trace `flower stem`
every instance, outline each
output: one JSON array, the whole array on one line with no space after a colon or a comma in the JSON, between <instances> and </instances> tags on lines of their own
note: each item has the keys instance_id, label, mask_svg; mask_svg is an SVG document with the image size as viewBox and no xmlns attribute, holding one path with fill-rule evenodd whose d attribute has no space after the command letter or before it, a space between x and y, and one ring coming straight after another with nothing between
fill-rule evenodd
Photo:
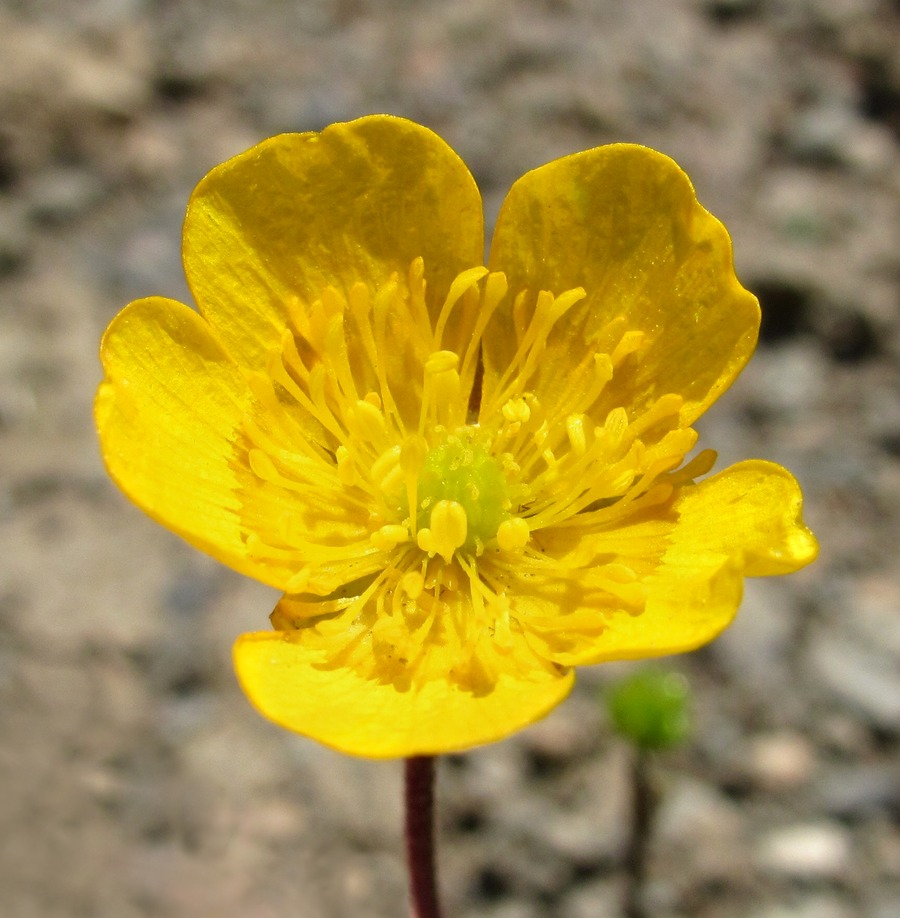
<instances>
[{"instance_id":1,"label":"flower stem","mask_svg":"<svg viewBox=\"0 0 900 918\"><path fill-rule=\"evenodd\" d=\"M658 801L657 793L650 772L649 756L645 750L637 748L632 767L632 796L631 835L625 857L626 885L624 909L625 918L646 918L647 914L643 903L648 856L652 830L652 825Z\"/></svg>"},{"instance_id":2,"label":"flower stem","mask_svg":"<svg viewBox=\"0 0 900 918\"><path fill-rule=\"evenodd\" d=\"M438 900L434 854L433 792L435 759L431 757L410 757L405 760L405 819L406 845L412 918L440 918L440 909Z\"/></svg>"}]
</instances>

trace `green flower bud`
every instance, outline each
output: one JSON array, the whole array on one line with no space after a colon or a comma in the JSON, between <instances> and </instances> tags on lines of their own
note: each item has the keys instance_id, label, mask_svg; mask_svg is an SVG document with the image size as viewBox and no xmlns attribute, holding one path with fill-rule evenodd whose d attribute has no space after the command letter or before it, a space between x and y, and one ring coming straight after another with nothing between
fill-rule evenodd
<instances>
[{"instance_id":1,"label":"green flower bud","mask_svg":"<svg viewBox=\"0 0 900 918\"><path fill-rule=\"evenodd\" d=\"M682 743L689 735L691 726L689 685L685 677L678 673L650 669L638 672L614 684L606 693L607 708L615 730L642 750L654 751L672 747Z\"/></svg>"}]
</instances>

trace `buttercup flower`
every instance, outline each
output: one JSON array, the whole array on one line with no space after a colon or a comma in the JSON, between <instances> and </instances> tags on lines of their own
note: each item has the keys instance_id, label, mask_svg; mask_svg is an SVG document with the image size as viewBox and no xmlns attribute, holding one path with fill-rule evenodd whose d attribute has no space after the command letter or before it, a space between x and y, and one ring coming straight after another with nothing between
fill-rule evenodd
<instances>
[{"instance_id":1,"label":"buttercup flower","mask_svg":"<svg viewBox=\"0 0 900 918\"><path fill-rule=\"evenodd\" d=\"M106 375L95 404L103 455L112 478L149 515L224 563L283 591L269 630L240 637L233 651L238 677L252 703L274 722L349 753L378 758L443 753L499 739L545 715L570 692L574 666L687 651L710 640L730 622L740 603L743 577L790 573L814 559L817 543L800 521L801 492L789 472L766 461L745 461L711 476L712 451L695 453L694 420L727 389L755 348L759 305L734 277L729 235L697 202L689 180L671 160L649 149L620 143L569 156L527 174L513 186L500 212L485 268L481 199L467 167L439 137L413 122L376 115L314 133L274 136L210 172L191 197L184 229L184 266L199 311L157 296L131 303L112 323L101 346Z\"/></svg>"}]
</instances>

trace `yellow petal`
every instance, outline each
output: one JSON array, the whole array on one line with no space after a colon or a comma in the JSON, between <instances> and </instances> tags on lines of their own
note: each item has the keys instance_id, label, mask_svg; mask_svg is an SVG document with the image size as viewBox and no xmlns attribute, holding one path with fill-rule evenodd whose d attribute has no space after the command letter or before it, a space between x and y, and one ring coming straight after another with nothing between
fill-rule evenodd
<instances>
[{"instance_id":1,"label":"yellow petal","mask_svg":"<svg viewBox=\"0 0 900 918\"><path fill-rule=\"evenodd\" d=\"M583 618L577 624L589 635L593 625L592 647L584 640L552 658L565 666L663 655L691 650L712 640L731 622L740 604L744 577L791 573L813 561L818 553L816 539L801 521L801 491L792 475L776 464L756 460L739 463L696 485L684 488L669 508L649 510L613 530L586 536L580 543L570 531L547 532L544 537L549 551L563 557L589 549L601 556L610 557L634 571L646 596L643 611L616 609L614 604L598 602L593 609L571 609ZM558 627L565 630L565 615Z\"/></svg>"},{"instance_id":2,"label":"yellow petal","mask_svg":"<svg viewBox=\"0 0 900 918\"><path fill-rule=\"evenodd\" d=\"M260 368L267 353L280 345L282 333L288 326L289 303L310 304L331 284L346 294L359 281L375 292L396 272L404 284L413 259L424 257L428 307L435 318L455 275L483 261L483 221L480 195L466 166L444 141L424 127L393 116L377 115L327 127L322 133L284 134L267 140L211 171L199 184L190 200L184 230L184 262L188 281L202 314L210 320L228 351L241 365Z\"/></svg>"},{"instance_id":3,"label":"yellow petal","mask_svg":"<svg viewBox=\"0 0 900 918\"><path fill-rule=\"evenodd\" d=\"M749 358L755 346L760 314L755 298L741 287L734 274L730 238L722 225L698 204L689 179L671 159L644 147L618 143L566 157L528 173L514 184L499 213L489 260L490 269L506 271L512 292L528 288L532 304L538 291L547 290L557 295L582 286L587 294L556 323L540 363L539 377L528 387L552 405L562 388L572 384L573 367L596 350L611 352L625 329L643 333L638 351L619 369L591 414L601 421L609 409L623 405L637 414L663 394L683 395L682 423L689 424L725 390ZM510 361L516 345L515 323L508 302L485 337L485 392ZM581 365L587 387L592 364ZM608 325L621 316L625 322Z\"/></svg>"},{"instance_id":4,"label":"yellow petal","mask_svg":"<svg viewBox=\"0 0 900 918\"><path fill-rule=\"evenodd\" d=\"M311 632L305 632L303 642L280 632L261 632L243 635L235 644L234 659L238 678L250 701L263 715L283 727L312 738L345 753L372 758L388 758L447 753L502 739L541 718L568 695L574 679L571 671L555 676L535 674L535 681L523 681L504 674L490 692L480 695L462 690L448 680L433 680L401 692L393 685L365 679L349 668L322 668L322 655Z\"/></svg>"},{"instance_id":5,"label":"yellow petal","mask_svg":"<svg viewBox=\"0 0 900 918\"><path fill-rule=\"evenodd\" d=\"M286 582L290 573L270 563L262 564L249 559L242 536L235 470L235 434L249 398L241 373L210 334L208 324L187 305L157 297L133 302L114 319L104 337L100 352L106 374L95 401L95 415L103 458L111 477L140 508L199 548L237 570L276 586Z\"/></svg>"},{"instance_id":6,"label":"yellow petal","mask_svg":"<svg viewBox=\"0 0 900 918\"><path fill-rule=\"evenodd\" d=\"M692 487L684 488L676 505L680 515L672 546L666 554L666 563L670 564L683 559L695 550L702 554L723 553L736 560L746 576L767 576L791 573L814 561L818 553L817 540L802 521L802 497L798 483L789 471L774 463L760 460L748 460L734 465Z\"/></svg>"}]
</instances>

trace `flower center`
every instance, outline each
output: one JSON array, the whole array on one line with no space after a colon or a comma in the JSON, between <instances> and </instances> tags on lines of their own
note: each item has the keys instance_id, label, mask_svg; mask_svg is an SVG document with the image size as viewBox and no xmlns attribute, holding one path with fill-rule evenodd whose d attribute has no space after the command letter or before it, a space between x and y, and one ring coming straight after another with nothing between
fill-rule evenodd
<instances>
[{"instance_id":1,"label":"flower center","mask_svg":"<svg viewBox=\"0 0 900 918\"><path fill-rule=\"evenodd\" d=\"M468 427L448 435L445 440L426 454L418 477L417 494L417 525L419 546L424 550L440 554L448 561L457 548L480 555L486 543L496 536L501 526L510 516L510 503L506 479L500 464L479 440L476 428Z\"/></svg>"}]
</instances>

